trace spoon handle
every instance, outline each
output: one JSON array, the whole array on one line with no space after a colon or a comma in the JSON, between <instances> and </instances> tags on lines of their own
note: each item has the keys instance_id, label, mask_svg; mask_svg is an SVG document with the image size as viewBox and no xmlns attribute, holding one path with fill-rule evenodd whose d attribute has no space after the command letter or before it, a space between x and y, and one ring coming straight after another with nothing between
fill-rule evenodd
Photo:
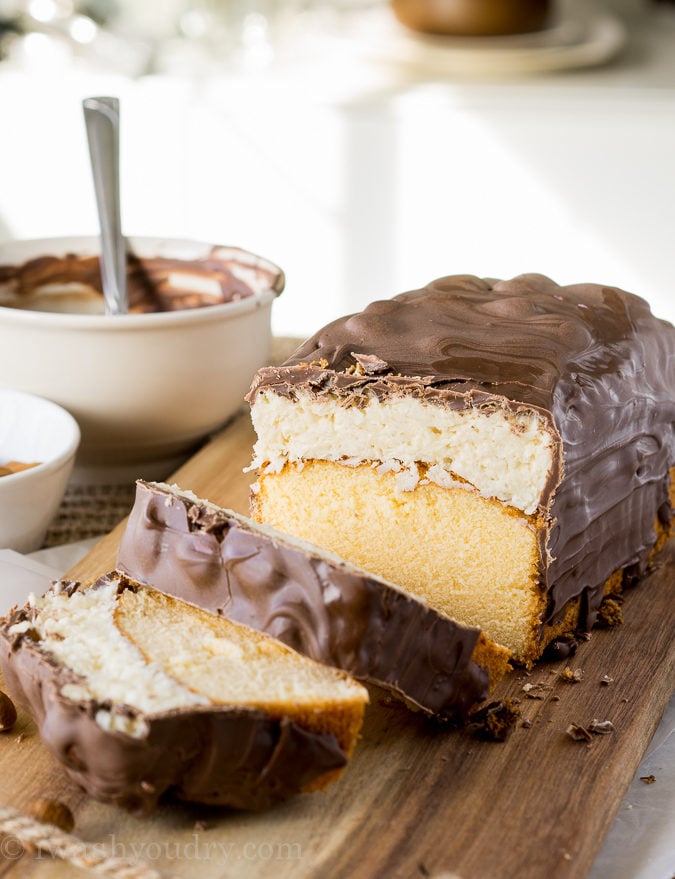
<instances>
[{"instance_id":1,"label":"spoon handle","mask_svg":"<svg viewBox=\"0 0 675 879\"><path fill-rule=\"evenodd\" d=\"M126 291L126 249L121 227L119 163L119 100L113 97L92 97L84 100L83 105L101 234L101 272L106 314L115 315L126 314L128 310Z\"/></svg>"}]
</instances>

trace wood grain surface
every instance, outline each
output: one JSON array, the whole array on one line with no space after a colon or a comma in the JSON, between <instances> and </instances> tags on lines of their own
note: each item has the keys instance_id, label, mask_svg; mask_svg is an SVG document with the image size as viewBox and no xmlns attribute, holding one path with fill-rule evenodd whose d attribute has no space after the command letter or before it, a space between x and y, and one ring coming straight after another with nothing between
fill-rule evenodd
<instances>
[{"instance_id":1,"label":"wood grain surface","mask_svg":"<svg viewBox=\"0 0 675 879\"><path fill-rule=\"evenodd\" d=\"M14 731L0 735L0 802L23 810L38 795L63 799L76 815L76 833L84 842L123 857L138 858L168 876L222 879L358 877L431 877L451 879L584 879L672 692L675 668L674 618L672 597L675 542L670 542L653 574L626 595L623 626L609 630L597 630L570 661L542 664L531 673L515 669L499 686L495 698L518 698L522 719L503 744L481 740L471 728L453 731L418 717L373 687L361 742L341 779L323 793L301 795L267 814L244 814L167 802L150 818L141 820L88 799L73 786L42 745L31 720L22 712ZM247 512L250 477L241 471L249 462L253 434L247 414L243 414L176 473L171 481L217 503ZM20 854L9 838L0 838L0 877L47 879L88 875L83 871L43 856ZM113 567L120 528L102 540L71 573L87 581ZM586 726L594 720L611 720L614 732L593 736L590 743L575 741L565 732L572 722ZM564 666L583 671L582 680L572 684L560 676Z\"/></svg>"}]
</instances>

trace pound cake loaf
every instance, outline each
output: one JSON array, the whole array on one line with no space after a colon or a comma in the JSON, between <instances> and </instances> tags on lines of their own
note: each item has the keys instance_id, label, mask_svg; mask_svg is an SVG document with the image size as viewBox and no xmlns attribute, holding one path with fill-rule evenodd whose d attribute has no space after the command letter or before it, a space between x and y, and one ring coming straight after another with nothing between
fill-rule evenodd
<instances>
[{"instance_id":1,"label":"pound cake loaf","mask_svg":"<svg viewBox=\"0 0 675 879\"><path fill-rule=\"evenodd\" d=\"M271 638L112 573L85 589L73 582L58 581L46 594L11 612L0 624L0 663L9 692L34 716L45 744L62 763L70 777L95 799L116 804L136 814L151 812L166 791L188 801L252 810L264 809L294 793L323 788L339 775L355 745L368 698L366 689L340 671L313 662Z\"/></svg>"},{"instance_id":2,"label":"pound cake loaf","mask_svg":"<svg viewBox=\"0 0 675 879\"><path fill-rule=\"evenodd\" d=\"M138 480L135 502L119 546L116 567L120 572L204 608L266 632L313 659L338 667L357 677L385 687L417 709L447 719L465 719L472 708L483 700L508 668L508 651L487 639L477 627L461 625L401 589L347 563L336 556L201 499L175 486Z\"/></svg>"},{"instance_id":3,"label":"pound cake loaf","mask_svg":"<svg viewBox=\"0 0 675 879\"><path fill-rule=\"evenodd\" d=\"M259 470L253 498L253 518L318 544L428 600L429 604L466 624L479 626L488 637L509 648L518 662L533 663L551 641L562 644L570 631L592 627L603 596L640 577L670 532L675 412L675 328L653 316L645 300L618 289L588 283L563 287L540 275L523 275L508 281L483 280L472 276L445 276L422 289L370 304L363 312L334 321L306 342L283 366L260 369L248 395L257 436L252 467Z\"/></svg>"}]
</instances>

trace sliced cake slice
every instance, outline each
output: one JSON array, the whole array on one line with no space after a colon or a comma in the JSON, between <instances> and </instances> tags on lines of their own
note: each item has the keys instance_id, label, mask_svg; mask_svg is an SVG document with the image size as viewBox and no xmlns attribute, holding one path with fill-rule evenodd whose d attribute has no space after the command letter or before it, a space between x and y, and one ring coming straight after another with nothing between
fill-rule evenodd
<instances>
[{"instance_id":1,"label":"sliced cake slice","mask_svg":"<svg viewBox=\"0 0 675 879\"><path fill-rule=\"evenodd\" d=\"M323 788L340 774L356 743L368 697L366 689L343 673L310 660L270 637L112 573L83 590L77 583L60 582L21 609L13 610L0 627L0 664L9 692L34 716L45 744L63 764L68 774L91 796L141 814L151 811L166 791L188 801L246 809L262 809L297 792Z\"/></svg>"},{"instance_id":2,"label":"sliced cake slice","mask_svg":"<svg viewBox=\"0 0 675 879\"><path fill-rule=\"evenodd\" d=\"M122 573L207 609L267 632L313 659L339 667L357 677L387 688L419 710L448 719L462 718L489 693L508 668L509 651L486 638L477 627L461 625L428 606L426 602L324 550L201 499L175 486L138 481L136 499L120 544L116 565Z\"/></svg>"},{"instance_id":3,"label":"sliced cake slice","mask_svg":"<svg viewBox=\"0 0 675 879\"><path fill-rule=\"evenodd\" d=\"M252 516L326 548L422 597L434 607L467 624L480 626L487 636L509 648L517 661L531 664L551 641L592 625L604 595L641 576L671 530L671 469L675 464L675 328L654 316L645 300L615 288L590 284L563 287L540 275L524 275L506 282L463 276L442 277L422 289L370 304L363 312L338 319L309 339L283 366L260 369L248 397L257 438L252 466L259 471Z\"/></svg>"}]
</instances>

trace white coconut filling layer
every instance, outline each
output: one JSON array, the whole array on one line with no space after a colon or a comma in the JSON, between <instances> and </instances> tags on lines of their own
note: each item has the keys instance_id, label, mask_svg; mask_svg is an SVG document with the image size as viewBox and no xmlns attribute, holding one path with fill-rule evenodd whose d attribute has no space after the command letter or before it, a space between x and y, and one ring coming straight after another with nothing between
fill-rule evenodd
<instances>
[{"instance_id":1,"label":"white coconut filling layer","mask_svg":"<svg viewBox=\"0 0 675 879\"><path fill-rule=\"evenodd\" d=\"M313 396L310 392L298 391L296 399L290 400L271 391L261 391L252 408L252 419L258 438L251 467L264 472L278 472L288 463L299 465L308 460L325 460L355 466L366 461L400 473L397 483L399 491L414 490L421 477L418 465L426 465L425 479L443 486L451 485L457 476L467 481L483 496L496 498L528 514L534 513L541 500L552 465L554 452L552 437L542 417L532 412L514 413L506 410L454 409L408 397L380 400L374 396L364 407L342 406L336 398Z\"/></svg>"},{"instance_id":2,"label":"white coconut filling layer","mask_svg":"<svg viewBox=\"0 0 675 879\"><path fill-rule=\"evenodd\" d=\"M12 628L17 631L26 626L38 630L42 648L52 654L56 660L82 678L80 682L63 685L62 694L75 701L104 701L130 706L147 715L178 708L210 704L209 700L182 685L157 667L149 665L141 651L123 636L115 624L116 582L108 586L91 590L76 591L72 596L52 591L34 601L36 616L32 622L19 624ZM96 720L104 729L121 731L133 736L142 736L146 728L145 720L102 708L97 712Z\"/></svg>"}]
</instances>

